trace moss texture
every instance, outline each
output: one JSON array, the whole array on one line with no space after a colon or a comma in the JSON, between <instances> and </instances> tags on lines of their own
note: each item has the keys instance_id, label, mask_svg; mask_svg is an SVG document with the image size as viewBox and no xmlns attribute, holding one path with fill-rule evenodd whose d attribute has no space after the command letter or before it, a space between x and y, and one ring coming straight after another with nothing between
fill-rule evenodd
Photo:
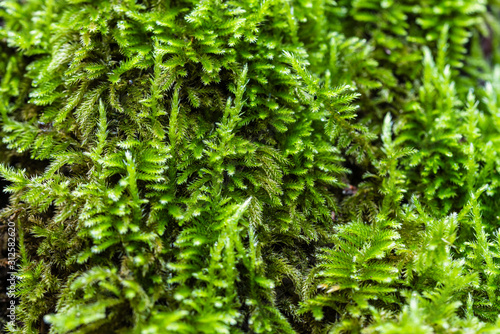
<instances>
[{"instance_id":1,"label":"moss texture","mask_svg":"<svg viewBox=\"0 0 500 334\"><path fill-rule=\"evenodd\" d=\"M17 323L1 323L9 333L500 333L500 211L500 5L499 1L427 0L256 0L234 1L212 0L0 0L0 175L4 194L0 199L2 224L17 223L19 266Z\"/></svg>"}]
</instances>

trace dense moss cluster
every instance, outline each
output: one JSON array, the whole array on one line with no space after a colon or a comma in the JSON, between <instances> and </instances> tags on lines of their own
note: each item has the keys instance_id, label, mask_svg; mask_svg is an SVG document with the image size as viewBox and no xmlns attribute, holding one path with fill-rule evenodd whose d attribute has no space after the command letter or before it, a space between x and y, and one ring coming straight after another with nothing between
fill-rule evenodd
<instances>
[{"instance_id":1,"label":"dense moss cluster","mask_svg":"<svg viewBox=\"0 0 500 334\"><path fill-rule=\"evenodd\" d=\"M17 323L1 323L11 333L500 333L500 238L499 229L500 187L500 5L499 1L427 0L244 0L6 0L0 1L0 174L4 191L10 197L0 214L3 224L16 221L19 238L19 271Z\"/></svg>"}]
</instances>

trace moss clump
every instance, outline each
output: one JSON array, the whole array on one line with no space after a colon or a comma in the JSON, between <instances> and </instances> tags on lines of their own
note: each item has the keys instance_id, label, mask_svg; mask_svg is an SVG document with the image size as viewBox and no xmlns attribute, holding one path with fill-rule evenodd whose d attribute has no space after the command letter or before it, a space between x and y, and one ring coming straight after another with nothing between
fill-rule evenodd
<instances>
[{"instance_id":1,"label":"moss clump","mask_svg":"<svg viewBox=\"0 0 500 334\"><path fill-rule=\"evenodd\" d=\"M500 332L498 292L500 245L497 234L500 180L498 95L500 91L497 42L500 26L493 18L500 10L497 2L425 1L169 1L4 0L0 4L0 102L2 141L0 172L10 203L0 214L4 222L17 221L19 234L19 276L17 322L4 324L8 333L305 333L338 332L393 333Z\"/></svg>"}]
</instances>

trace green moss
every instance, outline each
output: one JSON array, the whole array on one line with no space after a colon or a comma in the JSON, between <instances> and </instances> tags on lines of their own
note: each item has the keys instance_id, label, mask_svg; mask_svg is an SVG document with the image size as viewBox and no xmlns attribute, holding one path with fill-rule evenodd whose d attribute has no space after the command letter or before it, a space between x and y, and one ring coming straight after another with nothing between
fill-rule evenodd
<instances>
[{"instance_id":1,"label":"green moss","mask_svg":"<svg viewBox=\"0 0 500 334\"><path fill-rule=\"evenodd\" d=\"M3 220L17 220L21 234L17 324L5 326L8 333L311 333L332 332L397 333L500 332L498 292L500 245L497 235L500 179L498 95L500 91L497 42L500 25L493 20L500 7L495 1L284 1L149 1L7 0L0 2L0 102L2 142L0 172L11 204L0 213Z\"/></svg>"}]
</instances>

